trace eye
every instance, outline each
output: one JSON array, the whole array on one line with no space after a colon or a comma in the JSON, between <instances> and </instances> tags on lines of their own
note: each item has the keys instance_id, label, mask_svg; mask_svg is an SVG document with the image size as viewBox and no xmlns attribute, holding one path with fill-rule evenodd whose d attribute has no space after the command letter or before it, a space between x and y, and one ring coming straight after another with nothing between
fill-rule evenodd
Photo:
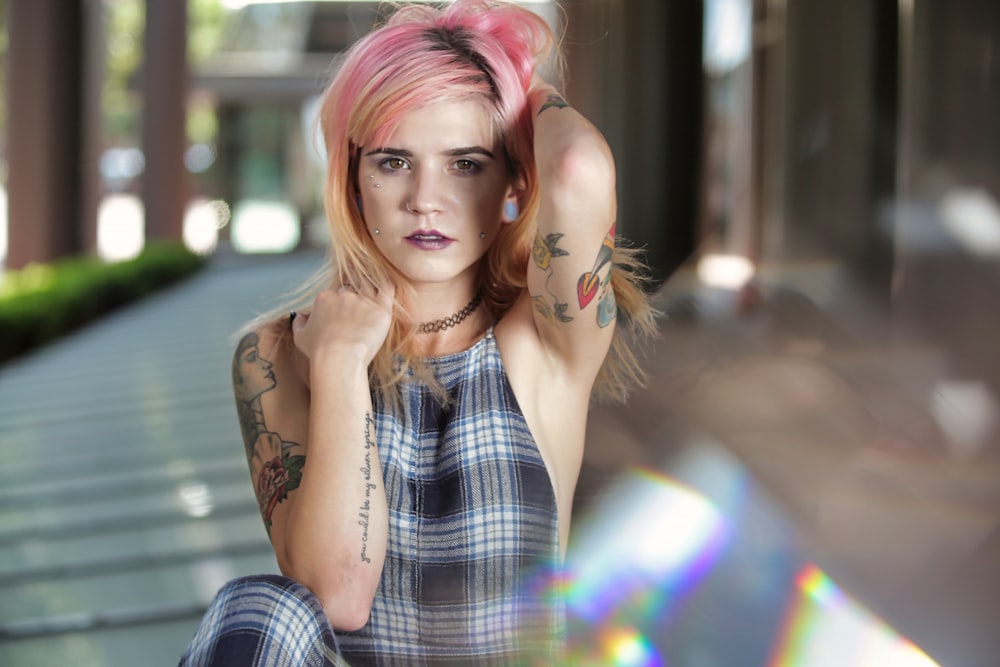
<instances>
[{"instance_id":1,"label":"eye","mask_svg":"<svg viewBox=\"0 0 1000 667\"><path fill-rule=\"evenodd\" d=\"M379 163L381 167L390 171L396 171L404 169L408 167L407 162L402 158L393 156L386 158Z\"/></svg>"},{"instance_id":2,"label":"eye","mask_svg":"<svg viewBox=\"0 0 1000 667\"><path fill-rule=\"evenodd\" d=\"M473 172L478 170L480 166L478 163L472 160L463 158L456 161L454 164L455 169L460 172Z\"/></svg>"}]
</instances>

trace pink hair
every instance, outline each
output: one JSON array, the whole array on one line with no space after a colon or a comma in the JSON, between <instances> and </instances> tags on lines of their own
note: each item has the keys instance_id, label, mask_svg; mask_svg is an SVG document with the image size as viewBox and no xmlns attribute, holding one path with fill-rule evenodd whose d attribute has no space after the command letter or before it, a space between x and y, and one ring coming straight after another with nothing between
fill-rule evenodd
<instances>
[{"instance_id":1,"label":"pink hair","mask_svg":"<svg viewBox=\"0 0 1000 667\"><path fill-rule=\"evenodd\" d=\"M533 154L533 126L526 96L536 71L554 51L555 39L547 24L533 12L500 0L456 0L440 9L420 4L402 6L383 25L357 41L343 57L321 103L320 122L329 159L324 196L331 237L330 261L279 307L247 324L242 334L268 324L287 343L287 308L308 308L318 290L347 282L354 284L394 282L397 293L412 293L410 284L382 256L370 238L357 205L357 160L362 147L382 144L409 111L439 102L481 97L503 144L511 179L520 197L520 212L516 221L503 227L484 258L479 279L484 305L497 321L527 289L527 267L537 226L538 185ZM646 273L640 250L619 245L620 237L615 242L611 280L619 312L639 341L656 334L655 313L643 289ZM391 403L399 397L394 389L412 367L432 387L441 389L420 364L412 350L414 324L397 300L392 326L370 369L372 387ZM623 400L628 387L642 381L644 374L618 326L609 352L594 386L595 397Z\"/></svg>"},{"instance_id":2,"label":"pink hair","mask_svg":"<svg viewBox=\"0 0 1000 667\"><path fill-rule=\"evenodd\" d=\"M526 284L526 269L535 227L537 188L532 147L532 122L527 96L536 68L552 54L555 41L552 31L540 16L516 5L492 0L458 0L441 8L413 4L401 7L381 26L358 40L344 55L321 103L320 121L328 157L324 197L331 238L332 263L341 281L395 282L398 291L410 289L405 279L383 260L367 232L356 201L357 160L362 146L380 146L409 111L437 103L478 97L483 99L504 147L512 184L517 179L522 198L518 220L506 226L485 257L481 279L485 305L497 319L516 301ZM412 322L399 310L383 351L386 356L394 352L409 356L405 343L412 334ZM378 370L389 368L390 357L376 358L374 373L389 384L393 382Z\"/></svg>"}]
</instances>

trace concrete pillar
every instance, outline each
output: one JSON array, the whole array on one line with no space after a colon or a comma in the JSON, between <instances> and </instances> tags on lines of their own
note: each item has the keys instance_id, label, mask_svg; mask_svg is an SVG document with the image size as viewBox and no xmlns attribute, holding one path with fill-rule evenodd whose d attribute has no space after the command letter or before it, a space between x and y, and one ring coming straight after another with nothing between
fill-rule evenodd
<instances>
[{"instance_id":1,"label":"concrete pillar","mask_svg":"<svg viewBox=\"0 0 1000 667\"><path fill-rule=\"evenodd\" d=\"M102 97L106 67L106 41L104 25L104 0L81 0L83 15L83 84L81 102L81 117L82 137L81 152L83 167L80 171L81 202L78 220L80 244L80 252L94 256L97 252L97 230L98 212L103 193L103 188L98 166L103 145Z\"/></svg>"},{"instance_id":2,"label":"concrete pillar","mask_svg":"<svg viewBox=\"0 0 1000 667\"><path fill-rule=\"evenodd\" d=\"M663 279L687 259L695 248L702 118L702 44L703 4L701 0L650 3L607 0L564 0L560 4L565 13L568 33L563 44L568 72L567 99L603 131L615 155L618 174L619 232L645 249L655 278Z\"/></svg>"},{"instance_id":3,"label":"concrete pillar","mask_svg":"<svg viewBox=\"0 0 1000 667\"><path fill-rule=\"evenodd\" d=\"M147 240L162 239L178 239L182 237L184 213L190 192L188 175L184 165L184 154L187 145L185 119L188 73L186 50L187 0L146 0L145 54L142 77L144 100L143 127L143 147L146 164L142 186Z\"/></svg>"},{"instance_id":4,"label":"concrete pillar","mask_svg":"<svg viewBox=\"0 0 1000 667\"><path fill-rule=\"evenodd\" d=\"M83 51L83 14L80 2L61 0L8 0L7 108L8 112L8 245L7 268L17 269L31 262L44 262L80 252L83 248L80 230L85 209L80 175L83 169L82 73Z\"/></svg>"},{"instance_id":5,"label":"concrete pillar","mask_svg":"<svg viewBox=\"0 0 1000 667\"><path fill-rule=\"evenodd\" d=\"M685 0L681 2L628 3L633 36L627 71L634 73L636 84L629 89L629 117L641 118L641 123L630 123L629 143L637 149L634 178L641 190L634 193L645 228L641 241L650 248L650 262L656 278L664 278L691 258L700 242L697 231L703 156L704 96L703 40L704 0Z\"/></svg>"}]
</instances>

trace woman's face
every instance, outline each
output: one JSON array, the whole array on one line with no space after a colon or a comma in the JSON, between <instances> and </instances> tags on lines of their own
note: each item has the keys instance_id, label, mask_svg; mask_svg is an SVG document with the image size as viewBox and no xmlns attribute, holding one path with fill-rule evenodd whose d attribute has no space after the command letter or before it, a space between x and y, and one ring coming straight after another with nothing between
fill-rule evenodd
<instances>
[{"instance_id":1,"label":"woman's face","mask_svg":"<svg viewBox=\"0 0 1000 667\"><path fill-rule=\"evenodd\" d=\"M383 146L364 146L359 166L359 191L366 225L376 245L392 265L416 284L446 281L475 267L497 235L502 222L502 209L506 198L513 196L502 144L491 128L490 118L482 100L470 99L464 101L440 103L415 110L406 115Z\"/></svg>"},{"instance_id":2,"label":"woman's face","mask_svg":"<svg viewBox=\"0 0 1000 667\"><path fill-rule=\"evenodd\" d=\"M237 391L241 399L248 402L274 387L276 382L271 363L259 355L258 345L252 345L241 350L239 358L238 371L239 382Z\"/></svg>"}]
</instances>

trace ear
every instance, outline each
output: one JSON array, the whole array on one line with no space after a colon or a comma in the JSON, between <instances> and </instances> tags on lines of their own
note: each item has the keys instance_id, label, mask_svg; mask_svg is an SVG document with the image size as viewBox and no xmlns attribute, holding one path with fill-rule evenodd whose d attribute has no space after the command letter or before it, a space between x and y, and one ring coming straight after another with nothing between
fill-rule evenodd
<instances>
[{"instance_id":1,"label":"ear","mask_svg":"<svg viewBox=\"0 0 1000 667\"><path fill-rule=\"evenodd\" d=\"M504 200L503 209L503 213L501 219L503 224L508 224L514 222L518 217L520 213L520 210L516 196L509 196Z\"/></svg>"},{"instance_id":2,"label":"ear","mask_svg":"<svg viewBox=\"0 0 1000 667\"><path fill-rule=\"evenodd\" d=\"M515 180L509 187L504 199L503 206L502 222L507 223L512 223L519 217L521 209L521 201L524 194L525 182L523 177L518 176Z\"/></svg>"}]
</instances>

